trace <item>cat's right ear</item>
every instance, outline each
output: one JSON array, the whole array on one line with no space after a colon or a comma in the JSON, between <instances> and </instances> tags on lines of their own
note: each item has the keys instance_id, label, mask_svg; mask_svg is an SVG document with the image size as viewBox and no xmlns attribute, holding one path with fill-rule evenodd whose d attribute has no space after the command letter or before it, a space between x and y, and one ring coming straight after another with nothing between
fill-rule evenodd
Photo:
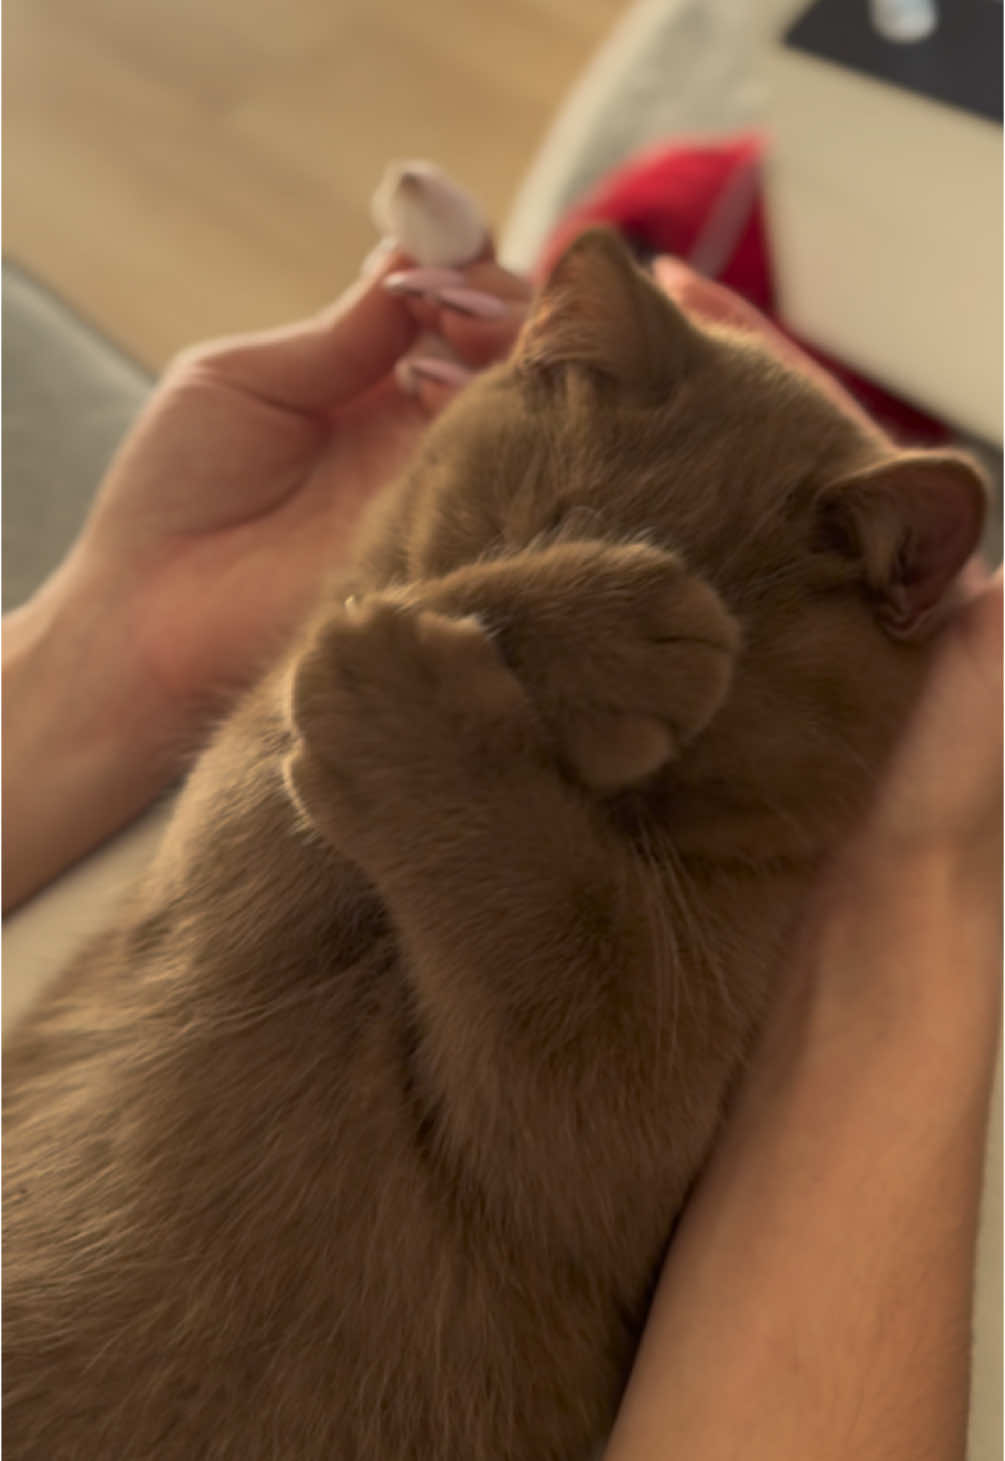
<instances>
[{"instance_id":1,"label":"cat's right ear","mask_svg":"<svg viewBox=\"0 0 1005 1461\"><path fill-rule=\"evenodd\" d=\"M579 236L560 257L535 301L514 350L514 364L527 371L566 365L580 365L619 384L638 397L657 401L664 398L688 368L690 358L700 346L697 333L677 306L637 267L626 245L611 229L593 228Z\"/></svg>"},{"instance_id":2,"label":"cat's right ear","mask_svg":"<svg viewBox=\"0 0 1005 1461\"><path fill-rule=\"evenodd\" d=\"M954 581L979 544L991 488L986 477L973 459L961 452L937 450L904 450L827 487L815 503L815 533L817 546L857 562L866 587L877 604L878 617L891 634L899 638L921 638L935 623L938 608Z\"/></svg>"}]
</instances>

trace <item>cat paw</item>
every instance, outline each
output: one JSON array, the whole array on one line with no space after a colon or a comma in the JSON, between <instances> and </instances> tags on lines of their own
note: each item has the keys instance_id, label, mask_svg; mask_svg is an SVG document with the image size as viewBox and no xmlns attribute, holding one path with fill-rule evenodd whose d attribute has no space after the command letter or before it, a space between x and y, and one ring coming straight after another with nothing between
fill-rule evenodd
<instances>
[{"instance_id":1,"label":"cat paw","mask_svg":"<svg viewBox=\"0 0 1005 1461\"><path fill-rule=\"evenodd\" d=\"M728 693L740 639L738 627L712 585L686 571L676 554L643 544L616 546L583 543L560 545L542 555L538 585L528 588L526 614L518 613L500 640L507 662L526 685L556 735L569 768L585 785L602 792L614 792L645 781L696 738L720 708Z\"/></svg>"},{"instance_id":2,"label":"cat paw","mask_svg":"<svg viewBox=\"0 0 1005 1461\"><path fill-rule=\"evenodd\" d=\"M294 667L289 687L289 721L296 740L285 767L286 784L299 808L324 831L341 838L362 836L375 822L375 814L388 808L390 826L413 805L433 818L445 779L490 765L532 733L535 718L523 688L502 661L488 633L474 616L450 617L399 598L377 595L347 602L329 618Z\"/></svg>"}]
</instances>

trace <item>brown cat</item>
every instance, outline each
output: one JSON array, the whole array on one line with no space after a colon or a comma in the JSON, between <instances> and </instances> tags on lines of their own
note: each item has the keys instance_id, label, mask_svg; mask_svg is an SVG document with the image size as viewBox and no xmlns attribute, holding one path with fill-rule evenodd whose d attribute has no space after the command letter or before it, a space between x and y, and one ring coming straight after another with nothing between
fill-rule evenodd
<instances>
[{"instance_id":1,"label":"brown cat","mask_svg":"<svg viewBox=\"0 0 1005 1461\"><path fill-rule=\"evenodd\" d=\"M675 1214L708 1150L790 928L820 861L860 811L927 665L923 630L979 538L984 488L971 463L951 454L897 453L747 338L690 324L605 234L590 234L559 263L510 362L484 375L430 431L405 478L377 505L349 572L283 663L244 701L193 770L160 855L119 927L111 928L19 1031L7 1057L5 1343L9 1461L255 1461L582 1460L610 1428Z\"/></svg>"}]
</instances>

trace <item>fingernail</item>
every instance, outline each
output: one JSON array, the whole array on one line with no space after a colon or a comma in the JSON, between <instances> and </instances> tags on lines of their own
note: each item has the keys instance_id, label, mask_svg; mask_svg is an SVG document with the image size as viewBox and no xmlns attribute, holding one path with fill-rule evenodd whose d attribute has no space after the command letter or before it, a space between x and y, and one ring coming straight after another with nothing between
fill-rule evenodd
<instances>
[{"instance_id":1,"label":"fingernail","mask_svg":"<svg viewBox=\"0 0 1005 1461\"><path fill-rule=\"evenodd\" d=\"M418 268L391 273L383 282L383 287L393 294L401 294L418 297L425 297L437 294L440 289L463 285L464 276L456 270L444 268Z\"/></svg>"},{"instance_id":2,"label":"fingernail","mask_svg":"<svg viewBox=\"0 0 1005 1461\"><path fill-rule=\"evenodd\" d=\"M389 167L372 198L371 213L378 228L396 239L402 248L423 266L450 266L470 263L484 251L489 237L485 220L474 200L439 168L429 162L414 161Z\"/></svg>"},{"instance_id":3,"label":"fingernail","mask_svg":"<svg viewBox=\"0 0 1005 1461\"><path fill-rule=\"evenodd\" d=\"M367 254L363 260L359 272L361 278L370 278L378 273L385 262L398 246L395 239L388 237L382 237Z\"/></svg>"},{"instance_id":4,"label":"fingernail","mask_svg":"<svg viewBox=\"0 0 1005 1461\"><path fill-rule=\"evenodd\" d=\"M468 383L475 376L473 372L453 362L437 358L428 357L406 358L399 362L395 370L399 386L407 392L414 394L420 384L425 381L450 387L460 387Z\"/></svg>"},{"instance_id":5,"label":"fingernail","mask_svg":"<svg viewBox=\"0 0 1005 1461\"><path fill-rule=\"evenodd\" d=\"M496 296L480 291L464 287L449 287L436 290L435 297L441 305L470 317L482 319L496 319L508 313L508 306Z\"/></svg>"}]
</instances>

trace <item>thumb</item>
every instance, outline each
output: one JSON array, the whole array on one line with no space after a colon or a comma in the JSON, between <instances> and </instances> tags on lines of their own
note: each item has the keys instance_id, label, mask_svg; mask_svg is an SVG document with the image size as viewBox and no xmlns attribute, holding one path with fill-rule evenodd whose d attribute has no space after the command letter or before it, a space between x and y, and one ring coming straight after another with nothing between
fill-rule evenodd
<instances>
[{"instance_id":1,"label":"thumb","mask_svg":"<svg viewBox=\"0 0 1005 1461\"><path fill-rule=\"evenodd\" d=\"M308 413L322 412L345 404L385 378L412 343L419 328L402 301L387 292L382 283L387 274L410 262L407 256L396 251L384 257L375 271L361 278L332 305L308 319L282 327L212 342L187 353L177 362L181 368L205 371L226 383L283 408Z\"/></svg>"}]
</instances>

